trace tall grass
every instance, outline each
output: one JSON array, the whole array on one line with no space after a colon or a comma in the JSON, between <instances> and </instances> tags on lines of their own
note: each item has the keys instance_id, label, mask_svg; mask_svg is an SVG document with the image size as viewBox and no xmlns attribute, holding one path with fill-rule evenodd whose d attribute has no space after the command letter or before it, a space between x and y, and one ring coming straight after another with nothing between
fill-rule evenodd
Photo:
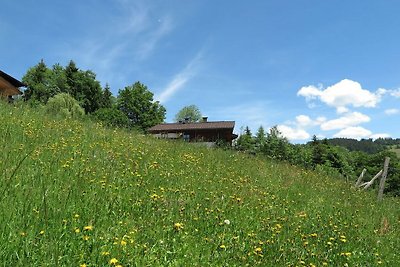
<instances>
[{"instance_id":1,"label":"tall grass","mask_svg":"<svg viewBox=\"0 0 400 267\"><path fill-rule=\"evenodd\" d=\"M43 112L25 107L14 107L1 103L0 130L0 174L0 260L4 266L254 266L396 266L400 261L400 226L400 201L388 198L377 204L374 192L358 192L342 181L289 165L229 151L212 150L183 143L160 141L149 137L122 131L103 128L98 124L48 118Z\"/></svg>"}]
</instances>

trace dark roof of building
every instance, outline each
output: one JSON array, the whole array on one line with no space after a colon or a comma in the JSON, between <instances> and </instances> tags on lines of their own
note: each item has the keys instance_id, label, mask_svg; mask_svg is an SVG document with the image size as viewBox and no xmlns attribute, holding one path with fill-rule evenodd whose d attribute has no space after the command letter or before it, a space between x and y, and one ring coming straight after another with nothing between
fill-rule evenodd
<instances>
[{"instance_id":1,"label":"dark roof of building","mask_svg":"<svg viewBox=\"0 0 400 267\"><path fill-rule=\"evenodd\" d=\"M232 121L211 121L210 122L206 122L184 123L169 123L159 124L152 127L147 131L151 132L175 131L194 130L201 130L222 129L233 129L236 122Z\"/></svg>"},{"instance_id":2,"label":"dark roof of building","mask_svg":"<svg viewBox=\"0 0 400 267\"><path fill-rule=\"evenodd\" d=\"M16 87L25 87L26 85L18 80L14 78L6 73L0 70L0 77L4 78L6 80L11 84Z\"/></svg>"}]
</instances>

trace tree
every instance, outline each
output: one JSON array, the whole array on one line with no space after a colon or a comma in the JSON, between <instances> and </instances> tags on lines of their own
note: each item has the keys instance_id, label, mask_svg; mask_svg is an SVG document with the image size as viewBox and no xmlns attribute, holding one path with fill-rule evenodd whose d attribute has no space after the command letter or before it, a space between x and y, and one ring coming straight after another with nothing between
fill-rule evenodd
<instances>
[{"instance_id":1,"label":"tree","mask_svg":"<svg viewBox=\"0 0 400 267\"><path fill-rule=\"evenodd\" d=\"M113 104L113 96L111 92L110 88L108 84L107 83L102 93L101 109L102 108L111 108Z\"/></svg>"},{"instance_id":2,"label":"tree","mask_svg":"<svg viewBox=\"0 0 400 267\"><path fill-rule=\"evenodd\" d=\"M46 110L49 114L70 118L79 118L83 116L84 114L84 110L79 104L76 99L73 98L73 97L66 93L61 93L49 99L47 104L46 105Z\"/></svg>"},{"instance_id":3,"label":"tree","mask_svg":"<svg viewBox=\"0 0 400 267\"><path fill-rule=\"evenodd\" d=\"M71 60L65 69L65 73L68 86L69 90L68 93L72 95L75 99L79 101L87 113L91 113L95 111L101 107L102 97L103 99L103 93L100 84L96 79L96 74L89 70L85 71L79 70L74 62Z\"/></svg>"},{"instance_id":4,"label":"tree","mask_svg":"<svg viewBox=\"0 0 400 267\"><path fill-rule=\"evenodd\" d=\"M52 90L49 86L50 82L51 71L46 65L43 58L37 65L29 69L22 79L22 82L26 84L27 88L24 93L24 99L27 100L40 101L38 102L46 103L50 97L54 96L57 92Z\"/></svg>"},{"instance_id":5,"label":"tree","mask_svg":"<svg viewBox=\"0 0 400 267\"><path fill-rule=\"evenodd\" d=\"M272 127L267 135L265 144L262 148L262 152L268 157L282 160L289 160L290 152L290 144L287 138L283 137L281 132L279 131L277 126L273 126L275 127Z\"/></svg>"},{"instance_id":6,"label":"tree","mask_svg":"<svg viewBox=\"0 0 400 267\"><path fill-rule=\"evenodd\" d=\"M23 82L27 84L27 89L24 96L27 101L31 99L43 103L47 103L48 99L60 93L67 93L77 100L87 113L93 112L101 107L101 103L103 99L103 92L99 82L96 79L96 75L90 71L83 71L78 69L75 63L71 60L65 68L56 63L51 70L46 65L42 59L37 65L29 69L25 76L23 78Z\"/></svg>"},{"instance_id":7,"label":"tree","mask_svg":"<svg viewBox=\"0 0 400 267\"><path fill-rule=\"evenodd\" d=\"M132 85L125 88L119 91L117 99L117 106L120 110L126 114L129 119L132 126L145 130L155 125L163 122L165 118L166 110L158 101L154 102L153 99L153 93L149 91L145 85L140 83L141 82L137 82Z\"/></svg>"},{"instance_id":8,"label":"tree","mask_svg":"<svg viewBox=\"0 0 400 267\"><path fill-rule=\"evenodd\" d=\"M260 150L265 145L266 141L266 136L264 128L261 125L258 129L258 130L255 137L255 144L257 149Z\"/></svg>"},{"instance_id":9,"label":"tree","mask_svg":"<svg viewBox=\"0 0 400 267\"><path fill-rule=\"evenodd\" d=\"M118 109L114 108L102 108L100 109L99 109L93 113L94 118L104 123L105 125L119 127L128 127L130 122L129 119L125 113Z\"/></svg>"},{"instance_id":10,"label":"tree","mask_svg":"<svg viewBox=\"0 0 400 267\"><path fill-rule=\"evenodd\" d=\"M202 115L199 109L196 105L190 105L182 108L175 116L175 120L176 122L181 121L183 121L187 119L190 121L188 122L197 122L201 120L202 116Z\"/></svg>"},{"instance_id":11,"label":"tree","mask_svg":"<svg viewBox=\"0 0 400 267\"><path fill-rule=\"evenodd\" d=\"M238 150L243 151L247 151L254 152L254 139L252 135L251 131L247 125L244 130L243 130L241 134L237 139L235 144L235 148Z\"/></svg>"}]
</instances>

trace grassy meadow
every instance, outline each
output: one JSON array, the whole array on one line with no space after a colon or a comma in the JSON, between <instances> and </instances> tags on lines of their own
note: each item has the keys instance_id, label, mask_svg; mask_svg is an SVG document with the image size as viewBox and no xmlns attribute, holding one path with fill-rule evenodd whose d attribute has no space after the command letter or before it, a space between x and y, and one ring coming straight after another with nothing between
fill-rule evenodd
<instances>
[{"instance_id":1,"label":"grassy meadow","mask_svg":"<svg viewBox=\"0 0 400 267\"><path fill-rule=\"evenodd\" d=\"M49 118L42 112L24 106L13 107L0 102L0 146L1 150L0 167L0 266L7 266L396 266L400 261L400 199L385 198L381 203L376 203L376 193L357 191L340 179L285 164L231 151L205 148L179 142L168 142L121 130L107 129L98 124Z\"/></svg>"}]
</instances>

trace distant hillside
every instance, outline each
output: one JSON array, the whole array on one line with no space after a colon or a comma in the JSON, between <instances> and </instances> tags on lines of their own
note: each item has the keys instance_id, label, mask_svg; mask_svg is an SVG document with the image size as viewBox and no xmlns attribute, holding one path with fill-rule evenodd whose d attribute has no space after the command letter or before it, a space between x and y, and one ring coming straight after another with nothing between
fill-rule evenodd
<instances>
[{"instance_id":1,"label":"distant hillside","mask_svg":"<svg viewBox=\"0 0 400 267\"><path fill-rule=\"evenodd\" d=\"M169 142L123 130L109 129L88 121L60 120L49 117L40 110L23 106L15 107L0 103L0 145L1 149L0 168L0 259L3 266L251 266L397 266L400 261L400 213L400 199L387 197L377 204L375 191L358 191L342 180L330 177L331 172L317 172L241 152L210 149L181 142Z\"/></svg>"},{"instance_id":2,"label":"distant hillside","mask_svg":"<svg viewBox=\"0 0 400 267\"><path fill-rule=\"evenodd\" d=\"M327 139L328 144L333 145L344 147L351 151L362 151L371 154L377 153L389 148L393 146L400 146L400 139L384 138L380 138L375 140L371 139L363 139L359 140L346 138L333 138L331 139Z\"/></svg>"}]
</instances>

